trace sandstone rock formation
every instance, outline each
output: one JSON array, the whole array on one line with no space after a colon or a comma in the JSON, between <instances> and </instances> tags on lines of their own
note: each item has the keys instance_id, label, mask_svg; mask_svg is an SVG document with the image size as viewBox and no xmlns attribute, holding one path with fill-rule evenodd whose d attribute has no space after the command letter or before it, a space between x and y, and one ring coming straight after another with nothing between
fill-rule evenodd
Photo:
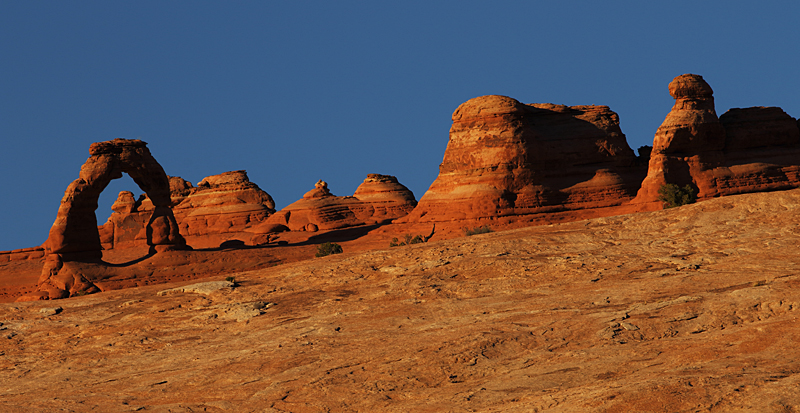
<instances>
[{"instance_id":1,"label":"sandstone rock formation","mask_svg":"<svg viewBox=\"0 0 800 413\"><path fill-rule=\"evenodd\" d=\"M406 187L398 182L397 178L389 175L373 174L368 174L366 179L356 190L353 196L360 201L370 204L372 211L372 215L368 218L375 221L381 221L393 219L405 216L412 211L417 204L414 194Z\"/></svg>"},{"instance_id":2,"label":"sandstone rock formation","mask_svg":"<svg viewBox=\"0 0 800 413\"><path fill-rule=\"evenodd\" d=\"M111 141L95 143L90 146L90 156L81 168L79 177L69 185L61 202L56 219L45 244L46 258L39 284L39 294L36 298L60 298L80 292L91 292L97 289L82 274L71 271L64 263L72 261L94 261L102 258L101 245L95 214L99 195L112 179L121 178L124 171L147 193L153 205L152 211L145 226L145 238L152 252L186 248L186 243L180 232L171 208L170 183L163 169L152 156L142 140L115 139ZM124 196L117 208L124 209L123 205L128 199Z\"/></svg>"},{"instance_id":3,"label":"sandstone rock formation","mask_svg":"<svg viewBox=\"0 0 800 413\"><path fill-rule=\"evenodd\" d=\"M244 231L249 227L259 224L274 212L274 202L269 194L260 189L255 183L251 182L243 169L206 177L196 187L179 177L170 177L171 200L174 212L181 234L193 242L212 234L232 233ZM100 230L104 235L103 244L106 249L131 247L143 243L145 235L142 231L142 222L148 219L154 208L153 202L146 195L135 201L132 193L123 190L112 207L114 211Z\"/></svg>"},{"instance_id":4,"label":"sandstone rock formation","mask_svg":"<svg viewBox=\"0 0 800 413\"><path fill-rule=\"evenodd\" d=\"M628 145L619 125L618 115L605 106L569 106L549 104L523 104L511 98L502 96L482 96L463 103L454 111L450 138L439 174L407 221L443 221L510 216L569 210L615 206L633 198L646 171Z\"/></svg>"},{"instance_id":5,"label":"sandstone rock formation","mask_svg":"<svg viewBox=\"0 0 800 413\"><path fill-rule=\"evenodd\" d=\"M331 194L326 182L321 180L315 184L315 188L305 194L302 199L287 206L268 219L265 225L282 225L293 231L307 231L330 230L367 224L385 223L393 219L405 216L416 206L416 201L412 192L398 182L397 177L377 174L368 174L367 178L357 189L353 196L335 196Z\"/></svg>"},{"instance_id":6,"label":"sandstone rock formation","mask_svg":"<svg viewBox=\"0 0 800 413\"><path fill-rule=\"evenodd\" d=\"M364 253L350 252L320 259L242 272L237 259L214 256L228 262L208 280L174 280L172 285L150 285L51 303L0 303L1 412L191 412L792 412L800 409L800 288L800 262L795 258L800 242L800 189L719 198L681 208L489 234ZM230 294L222 280L234 275L239 286ZM264 253L263 248L226 253Z\"/></svg>"},{"instance_id":7,"label":"sandstone rock formation","mask_svg":"<svg viewBox=\"0 0 800 413\"><path fill-rule=\"evenodd\" d=\"M697 195L700 199L741 193L793 188L800 185L800 131L795 120L778 108L762 108L732 109L718 118L716 114L712 89L700 75L685 74L675 78L669 85L669 92L677 101L656 133L647 176L634 202L655 202L658 197L658 190L663 184L691 185L697 189Z\"/></svg>"},{"instance_id":8,"label":"sandstone rock formation","mask_svg":"<svg viewBox=\"0 0 800 413\"><path fill-rule=\"evenodd\" d=\"M723 151L725 159L723 168L713 172L717 182L717 194L722 195L788 189L800 186L800 128L797 121L778 107L753 107L741 109L731 109L719 117L726 134L726 143Z\"/></svg>"}]
</instances>

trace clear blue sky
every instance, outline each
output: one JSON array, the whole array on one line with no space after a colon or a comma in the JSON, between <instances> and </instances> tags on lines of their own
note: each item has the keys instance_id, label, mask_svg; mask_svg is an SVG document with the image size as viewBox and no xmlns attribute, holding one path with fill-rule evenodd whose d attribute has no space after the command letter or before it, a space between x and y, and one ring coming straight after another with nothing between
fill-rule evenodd
<instances>
[{"instance_id":1,"label":"clear blue sky","mask_svg":"<svg viewBox=\"0 0 800 413\"><path fill-rule=\"evenodd\" d=\"M77 177L91 143L121 137L143 139L166 172L196 183L206 176L239 169L247 170L251 180L273 196L279 209L298 199L323 178L335 195L351 195L369 172L395 175L420 198L435 178L448 140L451 114L463 101L486 94L508 95L525 103L602 104L617 112L631 148L652 144L654 132L673 104L666 84L682 73L700 73L714 88L718 114L732 107L779 106L794 117L800 116L800 25L800 1L681 1L659 2L625 1L392 1L103 1L2 1L0 7L0 250L37 246L45 240L66 186ZM97 215L103 223L119 190L142 193L127 176L106 188Z\"/></svg>"}]
</instances>

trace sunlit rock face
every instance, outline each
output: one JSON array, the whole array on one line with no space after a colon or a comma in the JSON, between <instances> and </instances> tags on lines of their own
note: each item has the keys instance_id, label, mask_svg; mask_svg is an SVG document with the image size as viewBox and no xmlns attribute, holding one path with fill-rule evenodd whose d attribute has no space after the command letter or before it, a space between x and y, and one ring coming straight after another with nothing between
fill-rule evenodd
<instances>
[{"instance_id":1,"label":"sunlit rock face","mask_svg":"<svg viewBox=\"0 0 800 413\"><path fill-rule=\"evenodd\" d=\"M356 190L353 196L335 196L329 190L326 182L321 180L299 200L287 206L267 220L267 224L284 226L293 231L307 231L330 230L361 225L386 223L394 219L406 216L416 206L417 202L412 192L398 181L395 176L376 174L368 174L367 178Z\"/></svg>"},{"instance_id":2,"label":"sunlit rock face","mask_svg":"<svg viewBox=\"0 0 800 413\"><path fill-rule=\"evenodd\" d=\"M99 289L81 272L75 269L71 262L98 262L102 256L102 245L95 214L100 194L113 179L121 178L123 173L127 173L141 189L147 193L152 205L147 221L140 222L138 230L153 253L187 248L185 240L181 234L171 208L170 187L169 179L162 168L151 154L145 142L139 140L115 139L111 141L94 143L89 147L90 156L80 169L79 177L68 186L61 201L56 218L45 244L45 260L36 291L28 299L48 299L63 298L80 293L95 292ZM127 211L134 209L128 194L122 194L115 205L116 210Z\"/></svg>"},{"instance_id":3,"label":"sunlit rock face","mask_svg":"<svg viewBox=\"0 0 800 413\"><path fill-rule=\"evenodd\" d=\"M606 106L570 106L550 104L523 104L509 97L492 95L472 99L459 106L453 114L449 140L438 176L407 220L414 221L443 221L488 218L596 208L619 205L633 198L645 174L645 167L639 163L620 129L618 115Z\"/></svg>"},{"instance_id":4,"label":"sunlit rock face","mask_svg":"<svg viewBox=\"0 0 800 413\"><path fill-rule=\"evenodd\" d=\"M179 177L169 177L171 203L181 234L190 238L204 237L213 234L238 233L262 222L275 212L273 198L248 179L246 171L238 170L210 176L203 179L195 186ZM104 248L123 248L140 245L147 236L142 230L142 223L148 221L155 207L150 197L144 195L135 201L132 193L123 190L112 207L114 211L109 218L108 222L100 228Z\"/></svg>"},{"instance_id":5,"label":"sunlit rock face","mask_svg":"<svg viewBox=\"0 0 800 413\"><path fill-rule=\"evenodd\" d=\"M797 125L797 121L778 108L757 107L742 109L732 109L718 118L716 114L712 89L700 75L685 74L675 78L669 85L669 92L676 101L672 109L656 132L647 175L634 202L652 202L657 200L659 188L665 184L689 185L695 188L699 199L750 192L792 188L800 185L798 166L800 162L800 130Z\"/></svg>"}]
</instances>

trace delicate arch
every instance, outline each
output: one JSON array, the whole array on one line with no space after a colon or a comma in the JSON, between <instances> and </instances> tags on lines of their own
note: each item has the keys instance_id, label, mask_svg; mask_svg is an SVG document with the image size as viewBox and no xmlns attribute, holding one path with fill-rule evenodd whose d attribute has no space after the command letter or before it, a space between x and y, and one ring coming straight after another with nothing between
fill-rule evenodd
<instances>
[{"instance_id":1,"label":"delicate arch","mask_svg":"<svg viewBox=\"0 0 800 413\"><path fill-rule=\"evenodd\" d=\"M51 228L45 247L48 254L58 254L63 260L93 260L102 258L102 250L95 212L98 206L99 196L111 180L121 178L123 173L127 173L147 195L155 206L153 214L147 225L147 241L151 248L151 252L185 248L186 244L179 232L177 223L170 207L170 190L168 177L162 168L151 154L146 143L140 140L116 139L109 141L95 143L90 146L90 156L81 168L79 177L69 185L62 199L55 222Z\"/></svg>"}]
</instances>

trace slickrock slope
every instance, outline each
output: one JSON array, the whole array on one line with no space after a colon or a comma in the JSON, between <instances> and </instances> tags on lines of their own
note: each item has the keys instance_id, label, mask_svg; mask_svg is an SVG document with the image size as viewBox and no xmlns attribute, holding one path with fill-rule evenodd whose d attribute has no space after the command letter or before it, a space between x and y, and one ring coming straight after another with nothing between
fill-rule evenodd
<instances>
[{"instance_id":1,"label":"slickrock slope","mask_svg":"<svg viewBox=\"0 0 800 413\"><path fill-rule=\"evenodd\" d=\"M332 230L355 226L382 223L407 215L418 204L412 192L398 181L396 177L388 175L370 174L357 189L353 196L334 196L327 187L327 182L320 180L315 184L315 188L304 194L303 198L287 206L266 221L265 227L282 226L292 231L305 231Z\"/></svg>"},{"instance_id":2,"label":"slickrock slope","mask_svg":"<svg viewBox=\"0 0 800 413\"><path fill-rule=\"evenodd\" d=\"M783 412L800 410L800 319L800 262L795 258L800 244L800 190L724 197L670 210L580 221L355 254L350 253L249 272L217 275L201 285L178 284L142 287L52 302L0 303L0 410L22 412L57 411L257 411L261 412L376 411L392 412L543 411L576 412ZM236 289L221 281L230 274L240 284Z\"/></svg>"},{"instance_id":3,"label":"slickrock slope","mask_svg":"<svg viewBox=\"0 0 800 413\"><path fill-rule=\"evenodd\" d=\"M669 85L669 93L677 101L656 133L647 176L634 202L651 202L657 200L659 188L666 183L695 186L698 198L706 198L743 193L800 187L800 131L795 120L778 108L762 108L732 109L717 119L712 89L700 75L685 74L675 78Z\"/></svg>"},{"instance_id":4,"label":"slickrock slope","mask_svg":"<svg viewBox=\"0 0 800 413\"><path fill-rule=\"evenodd\" d=\"M532 214L600 208L618 206L634 197L646 172L645 165L639 165L620 128L618 116L606 106L569 106L548 104L523 104L511 98L502 96L482 96L463 103L453 114L450 138L438 176L421 199L418 206L404 221L412 222L465 220L504 217L521 217Z\"/></svg>"}]
</instances>

